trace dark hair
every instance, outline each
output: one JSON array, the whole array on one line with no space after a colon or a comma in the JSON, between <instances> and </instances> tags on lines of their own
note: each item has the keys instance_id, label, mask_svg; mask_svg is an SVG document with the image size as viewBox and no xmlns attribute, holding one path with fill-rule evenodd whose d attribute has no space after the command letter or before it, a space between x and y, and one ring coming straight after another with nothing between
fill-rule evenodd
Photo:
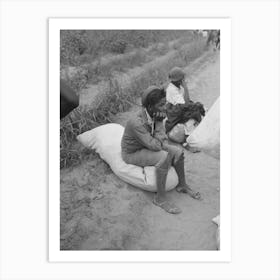
<instances>
[{"instance_id":1,"label":"dark hair","mask_svg":"<svg viewBox=\"0 0 280 280\"><path fill-rule=\"evenodd\" d=\"M143 104L144 107L147 108L152 107L156 104L161 100L166 97L166 93L164 89L156 89L149 93L149 94L146 98L144 103Z\"/></svg>"}]
</instances>

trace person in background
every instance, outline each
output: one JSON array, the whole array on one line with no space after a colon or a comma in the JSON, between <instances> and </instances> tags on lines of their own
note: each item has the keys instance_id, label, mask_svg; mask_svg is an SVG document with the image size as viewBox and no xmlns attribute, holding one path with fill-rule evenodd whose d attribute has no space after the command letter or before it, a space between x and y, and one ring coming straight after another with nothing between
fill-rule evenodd
<instances>
[{"instance_id":1,"label":"person in background","mask_svg":"<svg viewBox=\"0 0 280 280\"><path fill-rule=\"evenodd\" d=\"M169 76L170 82L168 85L166 89L166 96L167 102L168 102L174 105L178 104L182 104L187 105L190 103L190 98L188 89L185 80L185 74L184 72L181 68L177 67L173 67L169 73Z\"/></svg>"},{"instance_id":2,"label":"person in background","mask_svg":"<svg viewBox=\"0 0 280 280\"><path fill-rule=\"evenodd\" d=\"M195 103L190 100L189 92L185 80L185 74L183 70L178 67L174 67L169 74L169 78L170 82L166 89L166 99L167 119L165 123L166 132L170 140L181 144L185 142L188 136L195 128L199 123L205 114L204 108L202 104L198 102Z\"/></svg>"},{"instance_id":3,"label":"person in background","mask_svg":"<svg viewBox=\"0 0 280 280\"><path fill-rule=\"evenodd\" d=\"M167 212L173 214L177 214L182 211L173 203L167 199L165 187L168 171L171 165L175 168L179 179L179 183L176 187L177 192L186 193L196 199L200 199L200 192L195 192L187 185L185 176L184 165L184 150L168 143L168 138L163 124L163 120L166 116L166 95L165 90L154 86L149 86L144 92L142 96L142 110L136 117L131 119L127 122L121 142L122 156L123 160L128 164L144 167L147 166L155 166L156 174L156 178L157 192L152 202L163 209Z\"/></svg>"}]
</instances>

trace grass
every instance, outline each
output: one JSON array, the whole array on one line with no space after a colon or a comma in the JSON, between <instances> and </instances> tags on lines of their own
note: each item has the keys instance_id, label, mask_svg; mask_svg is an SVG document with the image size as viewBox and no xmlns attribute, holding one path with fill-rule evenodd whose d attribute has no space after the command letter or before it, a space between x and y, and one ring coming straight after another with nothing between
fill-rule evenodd
<instances>
[{"instance_id":1,"label":"grass","mask_svg":"<svg viewBox=\"0 0 280 280\"><path fill-rule=\"evenodd\" d=\"M61 168L70 167L81 163L92 152L85 149L81 149L76 140L76 136L86 131L103 124L112 122L113 116L121 112L128 111L137 101L141 94L148 86L152 84L160 86L167 82L168 73L171 68L175 66L180 66L184 67L203 53L205 49L205 41L199 40L191 43L185 48L176 50L172 55L156 60L148 65L143 65L140 75L131 77L130 83L124 86L115 78L108 74L108 86L104 92L91 104L85 108L77 108L61 121L60 134L60 164Z\"/></svg>"},{"instance_id":2,"label":"grass","mask_svg":"<svg viewBox=\"0 0 280 280\"><path fill-rule=\"evenodd\" d=\"M165 54L172 49L178 49L187 42L192 42L196 37L190 32L185 30L161 31L156 32L152 30L144 32L140 30L136 31L129 31L121 32L117 30L113 33L105 30L104 32L94 31L86 31L89 33L82 33L82 31L64 31L61 35L61 64L61 74L74 89L79 92L89 84L96 84L109 78L114 73L127 71L127 69L140 66L156 58ZM120 51L113 52L105 49L108 44L113 44L112 38L116 38L116 40L124 40L129 47L126 52ZM100 42L99 47L95 46L96 42ZM94 34L98 36L93 40ZM172 44L169 43L171 39L173 39ZM81 48L84 52L80 53ZM182 37L178 38L179 34Z\"/></svg>"},{"instance_id":3,"label":"grass","mask_svg":"<svg viewBox=\"0 0 280 280\"><path fill-rule=\"evenodd\" d=\"M138 49L136 51L128 54L127 55L124 60L123 56L118 56L113 60L109 63L105 64L106 63L102 64L100 60L98 60L98 63L94 65L89 65L87 69L88 69L88 83L92 84L96 84L103 80L105 80L109 78L114 74L112 73L120 72L124 72L126 71L133 66L138 66L146 62L147 62L147 57L144 50Z\"/></svg>"},{"instance_id":4,"label":"grass","mask_svg":"<svg viewBox=\"0 0 280 280\"><path fill-rule=\"evenodd\" d=\"M189 37L193 34L187 30L61 30L60 37L60 60L62 66L67 65L75 66L80 65L80 57L86 55L88 59L94 60L109 53L119 54L128 52L136 48L146 48L153 44L161 42L167 42L182 37Z\"/></svg>"}]
</instances>

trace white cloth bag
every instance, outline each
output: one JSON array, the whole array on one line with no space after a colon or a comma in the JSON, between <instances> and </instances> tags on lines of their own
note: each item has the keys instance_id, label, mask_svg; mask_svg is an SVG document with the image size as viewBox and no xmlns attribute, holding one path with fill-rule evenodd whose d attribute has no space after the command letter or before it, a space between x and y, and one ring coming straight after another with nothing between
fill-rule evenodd
<instances>
[{"instance_id":1,"label":"white cloth bag","mask_svg":"<svg viewBox=\"0 0 280 280\"><path fill-rule=\"evenodd\" d=\"M194 130L191 134L187 139L187 143L190 147L199 149L212 156L218 159L220 158L220 99L218 98L209 110L198 126Z\"/></svg>"},{"instance_id":2,"label":"white cloth bag","mask_svg":"<svg viewBox=\"0 0 280 280\"><path fill-rule=\"evenodd\" d=\"M77 136L78 141L88 148L93 149L99 154L101 158L109 164L112 170L119 178L128 183L147 191L156 192L157 190L156 186L155 167L149 166L143 168L141 167L125 163L121 156L121 141L124 130L124 127L115 123L102 125ZM166 183L166 190L168 191L174 189L178 183L178 177L175 169L171 167L168 173Z\"/></svg>"}]
</instances>

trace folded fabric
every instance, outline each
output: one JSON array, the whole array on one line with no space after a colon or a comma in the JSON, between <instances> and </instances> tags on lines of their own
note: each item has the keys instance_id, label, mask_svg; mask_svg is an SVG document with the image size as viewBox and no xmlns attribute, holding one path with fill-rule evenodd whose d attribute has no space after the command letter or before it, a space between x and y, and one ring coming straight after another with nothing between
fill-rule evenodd
<instances>
[{"instance_id":1,"label":"folded fabric","mask_svg":"<svg viewBox=\"0 0 280 280\"><path fill-rule=\"evenodd\" d=\"M141 167L125 163L121 156L121 141L124 130L124 127L115 123L102 125L77 136L77 140L86 147L95 150L99 154L102 159L108 163L114 173L122 180L132 185L147 191L156 192L156 186L155 167L149 166L143 168ZM171 167L168 173L166 183L166 190L168 191L175 188L178 183L178 177L175 169Z\"/></svg>"},{"instance_id":2,"label":"folded fabric","mask_svg":"<svg viewBox=\"0 0 280 280\"><path fill-rule=\"evenodd\" d=\"M167 103L166 107L167 109L167 120L165 124L166 132L167 133L168 133L179 123L185 123L192 119L199 123L204 115L205 115L205 111L203 105L199 102L195 102L189 101L191 102L187 105L183 104L172 105L171 103Z\"/></svg>"}]
</instances>

